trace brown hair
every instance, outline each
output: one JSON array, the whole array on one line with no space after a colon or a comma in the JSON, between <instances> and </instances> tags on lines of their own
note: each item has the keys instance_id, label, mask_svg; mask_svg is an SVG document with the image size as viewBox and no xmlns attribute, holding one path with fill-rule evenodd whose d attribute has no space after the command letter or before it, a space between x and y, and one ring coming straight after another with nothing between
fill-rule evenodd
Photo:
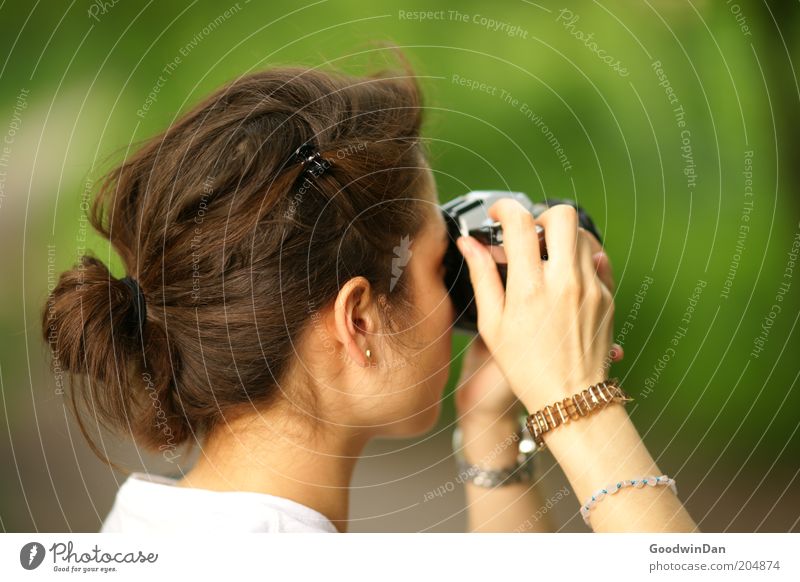
<instances>
[{"instance_id":1,"label":"brown hair","mask_svg":"<svg viewBox=\"0 0 800 582\"><path fill-rule=\"evenodd\" d=\"M146 299L146 321L140 336L133 292L98 259L85 255L76 267L62 274L43 313L43 332L57 367L72 377L71 404L84 435L99 458L113 465L95 446L82 421L78 404L86 404L98 425L126 432L147 448L165 451L206 433L240 405L270 403L292 361L296 342L316 311L330 303L346 280L360 274L401 314L411 309L407 279L402 277L390 287L392 250L402 236L419 233L426 211L419 194L424 183L424 155L419 137L422 108L418 86L410 70L359 77L299 68L277 68L240 77L219 89L161 134L153 138L104 178L88 215L92 226L111 242L131 277L137 280ZM310 179L291 158L294 150L309 142L332 164L322 176Z\"/></svg>"}]
</instances>

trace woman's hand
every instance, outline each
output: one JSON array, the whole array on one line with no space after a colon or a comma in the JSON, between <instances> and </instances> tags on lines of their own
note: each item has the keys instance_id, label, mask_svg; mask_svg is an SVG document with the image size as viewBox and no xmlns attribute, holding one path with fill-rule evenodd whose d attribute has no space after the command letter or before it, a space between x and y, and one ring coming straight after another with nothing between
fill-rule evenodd
<instances>
[{"instance_id":1,"label":"woman's hand","mask_svg":"<svg viewBox=\"0 0 800 582\"><path fill-rule=\"evenodd\" d=\"M519 402L503 373L482 338L477 334L470 344L464 356L455 401L457 416L463 422L479 419L484 423L493 421L499 417L506 415L511 416L516 414ZM603 283L612 291L615 287L612 268L608 256L604 253L598 240L589 232L581 229L581 235L589 240L597 273ZM623 348L616 343L612 345L610 358L614 362L620 361L624 356Z\"/></svg>"},{"instance_id":2,"label":"woman's hand","mask_svg":"<svg viewBox=\"0 0 800 582\"><path fill-rule=\"evenodd\" d=\"M622 353L610 352L613 327L613 304L611 288L597 273L608 259L593 252L593 243L579 231L576 210L568 205L555 205L537 219L544 227L549 260L542 262L534 220L527 210L511 198L495 202L488 213L502 224L509 272L505 291L494 261L486 248L470 237L462 237L457 242L467 261L477 303L479 332L513 391L528 410L537 410L605 378L607 364ZM612 405L602 412L548 433L545 440L581 503L600 487L631 475L658 475L662 474L621 405ZM628 495L619 494L592 509L591 523L595 531L696 531L696 525L671 490L645 488ZM499 488L492 499L470 513L471 522L480 525L496 514L505 501ZM527 509L515 506L513 514L489 525L498 529L512 525ZM524 497L528 511L541 502ZM473 488L467 488L468 495L478 496ZM506 416L500 422L508 424Z\"/></svg>"},{"instance_id":3,"label":"woman's hand","mask_svg":"<svg viewBox=\"0 0 800 582\"><path fill-rule=\"evenodd\" d=\"M510 198L496 202L489 210L489 215L502 223L508 260L507 285L505 291L493 259L485 247L470 237L461 237L457 243L467 262L478 308L478 330L495 359L484 353L484 365L498 365L496 369L489 368L487 375L501 375L508 379L507 387L532 411L604 379L608 365L622 357L621 347L611 344L613 329L613 282L609 261L594 238L578 227L577 211L569 205L556 205L538 217L538 222L544 226L549 259L542 262L533 216L521 205ZM509 397L500 383L483 388L488 391L483 408L489 413L509 408ZM460 413L481 411L480 388L473 388L467 380L464 392L456 398ZM481 360L480 348L473 360Z\"/></svg>"}]
</instances>

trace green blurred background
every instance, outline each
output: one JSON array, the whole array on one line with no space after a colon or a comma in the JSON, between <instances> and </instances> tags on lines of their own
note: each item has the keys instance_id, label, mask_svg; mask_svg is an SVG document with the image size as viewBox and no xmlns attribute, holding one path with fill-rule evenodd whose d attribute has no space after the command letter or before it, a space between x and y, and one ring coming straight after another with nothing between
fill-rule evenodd
<instances>
[{"instance_id":1,"label":"green blurred background","mask_svg":"<svg viewBox=\"0 0 800 582\"><path fill-rule=\"evenodd\" d=\"M0 389L3 411L0 432L0 528L4 531L97 531L123 476L104 467L86 447L47 368L39 331L40 313L57 273L72 266L81 243L81 199L103 172L217 86L251 70L286 64L334 67L361 74L386 62L376 40L401 46L422 79L428 109L425 131L442 202L469 189L520 189L536 200L549 196L575 197L593 216L604 235L617 280L617 326L627 357L613 370L636 399L630 412L663 471L678 479L679 493L704 531L797 531L800 514L798 414L800 269L792 252L800 242L800 97L796 65L800 57L800 5L796 2L699 1L505 2L210 2L23 2L0 2L0 41L0 233L4 251L0 321ZM422 504L422 493L453 476L448 440L453 424L451 397L434 433L417 440L375 442L357 470L353 495L353 531L461 531L464 526L462 491ZM135 470L164 468L128 443L104 440L110 453ZM563 531L585 531L573 498L554 510ZM564 478L546 456L541 463L546 487L558 488ZM91 234L85 245L120 269L103 242ZM451 394L466 337L455 342ZM414 12L438 11L422 21Z\"/></svg>"}]
</instances>

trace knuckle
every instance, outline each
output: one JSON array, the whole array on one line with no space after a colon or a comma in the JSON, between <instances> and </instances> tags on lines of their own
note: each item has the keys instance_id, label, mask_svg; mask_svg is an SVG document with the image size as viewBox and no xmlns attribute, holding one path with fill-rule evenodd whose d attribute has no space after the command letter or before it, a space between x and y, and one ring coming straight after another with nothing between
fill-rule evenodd
<instances>
[{"instance_id":1,"label":"knuckle","mask_svg":"<svg viewBox=\"0 0 800 582\"><path fill-rule=\"evenodd\" d=\"M568 204L558 204L548 209L544 214L548 214L557 220L569 221L573 221L577 223L578 214L576 209L572 206Z\"/></svg>"},{"instance_id":2,"label":"knuckle","mask_svg":"<svg viewBox=\"0 0 800 582\"><path fill-rule=\"evenodd\" d=\"M582 295L582 285L580 279L570 272L562 274L560 281L559 280L560 293L565 299L571 302L580 302Z\"/></svg>"},{"instance_id":3,"label":"knuckle","mask_svg":"<svg viewBox=\"0 0 800 582\"><path fill-rule=\"evenodd\" d=\"M601 294L604 301L609 304L613 307L614 303L614 299L613 295L609 289L605 285L601 285Z\"/></svg>"},{"instance_id":4,"label":"knuckle","mask_svg":"<svg viewBox=\"0 0 800 582\"><path fill-rule=\"evenodd\" d=\"M548 287L557 294L562 294L568 292L570 288L574 288L574 282L567 270L563 269L558 269L548 273Z\"/></svg>"},{"instance_id":5,"label":"knuckle","mask_svg":"<svg viewBox=\"0 0 800 582\"><path fill-rule=\"evenodd\" d=\"M534 280L526 280L521 289L520 296L525 300L532 300L536 298L539 294L539 284Z\"/></svg>"},{"instance_id":6,"label":"knuckle","mask_svg":"<svg viewBox=\"0 0 800 582\"><path fill-rule=\"evenodd\" d=\"M588 285L585 291L585 295L587 302L595 306L600 305L603 301L603 296L599 286L597 285Z\"/></svg>"},{"instance_id":7,"label":"knuckle","mask_svg":"<svg viewBox=\"0 0 800 582\"><path fill-rule=\"evenodd\" d=\"M509 224L513 224L516 227L524 228L533 227L534 221L532 214L517 201L508 199L509 200L500 200L506 202L507 202L504 212L504 218Z\"/></svg>"},{"instance_id":8,"label":"knuckle","mask_svg":"<svg viewBox=\"0 0 800 582\"><path fill-rule=\"evenodd\" d=\"M590 249L592 254L602 251L602 248L596 238L588 231L584 228L578 224L578 232L580 244L584 244L588 245Z\"/></svg>"},{"instance_id":9,"label":"knuckle","mask_svg":"<svg viewBox=\"0 0 800 582\"><path fill-rule=\"evenodd\" d=\"M521 225L526 229L531 229L535 228L535 220L532 214L520 205L520 211L518 214Z\"/></svg>"},{"instance_id":10,"label":"knuckle","mask_svg":"<svg viewBox=\"0 0 800 582\"><path fill-rule=\"evenodd\" d=\"M490 208L491 211L501 217L509 217L523 212L527 213L527 211L521 203L512 198L501 198L492 204Z\"/></svg>"},{"instance_id":11,"label":"knuckle","mask_svg":"<svg viewBox=\"0 0 800 582\"><path fill-rule=\"evenodd\" d=\"M606 310L609 315L609 316L613 317L613 316L615 312L615 304L613 300L613 298L612 298L607 302L606 303Z\"/></svg>"}]
</instances>

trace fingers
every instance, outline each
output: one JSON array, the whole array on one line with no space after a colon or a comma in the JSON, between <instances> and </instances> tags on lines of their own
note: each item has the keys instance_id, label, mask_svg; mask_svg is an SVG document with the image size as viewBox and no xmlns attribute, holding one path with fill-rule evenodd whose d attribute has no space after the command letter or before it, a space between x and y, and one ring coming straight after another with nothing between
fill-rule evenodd
<instances>
[{"instance_id":1,"label":"fingers","mask_svg":"<svg viewBox=\"0 0 800 582\"><path fill-rule=\"evenodd\" d=\"M467 264L471 283L473 287L478 315L478 325L481 335L486 330L491 330L495 329L501 318L505 301L505 291L495 262L488 249L471 236L462 236L457 239L456 243Z\"/></svg>"},{"instance_id":2,"label":"fingers","mask_svg":"<svg viewBox=\"0 0 800 582\"><path fill-rule=\"evenodd\" d=\"M615 289L615 282L613 277L613 273L609 257L606 253L601 251L594 254L593 257L597 274L600 279L612 293Z\"/></svg>"},{"instance_id":3,"label":"fingers","mask_svg":"<svg viewBox=\"0 0 800 582\"><path fill-rule=\"evenodd\" d=\"M507 306L520 307L530 303L530 299L540 293L545 274L551 273L565 285L575 288L582 309L599 309L601 322L613 317L613 294L614 283L609 261L597 239L589 232L579 227L578 213L574 207L565 204L553 206L535 220L529 211L514 199L500 199L488 209L489 217L500 222L503 232L503 247L507 262L507 275L505 288L490 250L475 239L468 236L459 237L457 244L467 263L470 279L475 292L479 331L483 337L492 341L494 330L498 329ZM543 226L548 253L547 266L542 264L539 238L536 228L538 222ZM617 361L622 358L622 348L616 344L610 359Z\"/></svg>"},{"instance_id":4,"label":"fingers","mask_svg":"<svg viewBox=\"0 0 800 582\"><path fill-rule=\"evenodd\" d=\"M575 208L566 204L560 204L550 208L539 216L537 220L544 228L548 255L548 260L551 265L565 266L577 263L578 239L578 215Z\"/></svg>"},{"instance_id":5,"label":"fingers","mask_svg":"<svg viewBox=\"0 0 800 582\"><path fill-rule=\"evenodd\" d=\"M583 285L588 286L594 284L601 284L596 271L596 263L593 257L592 249L589 241L583 229L579 229L579 235L577 238L577 257L578 267L580 271Z\"/></svg>"},{"instance_id":6,"label":"fingers","mask_svg":"<svg viewBox=\"0 0 800 582\"><path fill-rule=\"evenodd\" d=\"M615 284L612 267L609 256L605 253L604 248L594 235L582 228L580 232L589 242L595 264L595 269L599 278L613 294L615 288Z\"/></svg>"},{"instance_id":7,"label":"fingers","mask_svg":"<svg viewBox=\"0 0 800 582\"><path fill-rule=\"evenodd\" d=\"M517 294L527 295L539 286L542 276L542 265L541 254L535 220L530 212L516 200L508 198L497 200L488 210L489 217L501 222L503 233L503 244L508 264L507 279L507 291L510 296Z\"/></svg>"},{"instance_id":8,"label":"fingers","mask_svg":"<svg viewBox=\"0 0 800 582\"><path fill-rule=\"evenodd\" d=\"M602 261L603 252L597 260L594 251L599 244L593 235L580 227L577 239L577 268L580 274L580 285L583 295L582 305L593 311L599 308L602 321L607 328L609 340L613 342L613 295L600 276L598 269L598 260ZM610 363L621 359L622 351L621 347L613 343L610 351ZM615 358L619 352L619 359Z\"/></svg>"}]
</instances>

